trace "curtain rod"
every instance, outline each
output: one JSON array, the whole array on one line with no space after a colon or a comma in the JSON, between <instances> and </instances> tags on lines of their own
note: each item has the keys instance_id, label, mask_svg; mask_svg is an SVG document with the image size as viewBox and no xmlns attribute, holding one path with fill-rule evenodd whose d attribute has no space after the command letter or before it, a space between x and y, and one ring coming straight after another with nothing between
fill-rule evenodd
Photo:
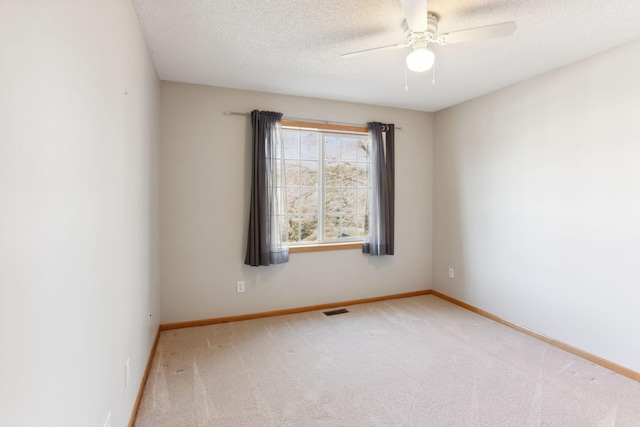
<instances>
[{"instance_id":1,"label":"curtain rod","mask_svg":"<svg viewBox=\"0 0 640 427\"><path fill-rule=\"evenodd\" d=\"M367 127L367 124L356 123L344 122L321 120L304 118L292 117L287 117L283 116L282 118L285 120L311 122L315 123L330 124L352 126ZM224 115L238 115L249 116L251 113L247 113L228 111L223 112ZM395 126L394 128L397 130L402 130L402 127Z\"/></svg>"}]
</instances>

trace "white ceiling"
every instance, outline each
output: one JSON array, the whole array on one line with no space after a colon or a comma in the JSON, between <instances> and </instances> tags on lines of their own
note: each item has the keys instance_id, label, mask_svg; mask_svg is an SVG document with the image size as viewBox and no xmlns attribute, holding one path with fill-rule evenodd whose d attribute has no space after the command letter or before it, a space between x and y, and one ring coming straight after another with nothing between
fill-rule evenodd
<instances>
[{"instance_id":1,"label":"white ceiling","mask_svg":"<svg viewBox=\"0 0 640 427\"><path fill-rule=\"evenodd\" d=\"M454 45L433 47L436 57L436 83L432 85L432 73L408 73L409 90L405 91L405 58L410 49L383 50L343 59L339 54L379 46L405 42L402 26L404 16L399 0L133 0L136 10L160 78L164 80L374 104L432 112L496 90L640 38L640 0L429 0L428 9L439 16L439 34L508 21L516 21L518 28L511 37Z\"/></svg>"}]
</instances>

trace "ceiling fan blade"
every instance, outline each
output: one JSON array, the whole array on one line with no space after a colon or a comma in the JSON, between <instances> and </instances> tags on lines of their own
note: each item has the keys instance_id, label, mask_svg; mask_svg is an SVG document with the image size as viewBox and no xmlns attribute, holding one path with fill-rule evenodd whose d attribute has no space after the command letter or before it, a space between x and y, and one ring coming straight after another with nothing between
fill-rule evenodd
<instances>
[{"instance_id":1,"label":"ceiling fan blade","mask_svg":"<svg viewBox=\"0 0 640 427\"><path fill-rule=\"evenodd\" d=\"M411 45L408 43L406 43L402 44L397 44L378 47L347 53L339 55L343 58L347 57L354 56L372 51L388 49L409 47L407 46Z\"/></svg>"},{"instance_id":2,"label":"ceiling fan blade","mask_svg":"<svg viewBox=\"0 0 640 427\"><path fill-rule=\"evenodd\" d=\"M427 0L401 0L402 6L409 29L415 32L423 32L427 30Z\"/></svg>"},{"instance_id":3,"label":"ceiling fan blade","mask_svg":"<svg viewBox=\"0 0 640 427\"><path fill-rule=\"evenodd\" d=\"M437 42L442 45L457 43L461 43L509 36L514 33L517 27L516 23L512 21L502 23L458 31L441 35L437 38Z\"/></svg>"}]
</instances>

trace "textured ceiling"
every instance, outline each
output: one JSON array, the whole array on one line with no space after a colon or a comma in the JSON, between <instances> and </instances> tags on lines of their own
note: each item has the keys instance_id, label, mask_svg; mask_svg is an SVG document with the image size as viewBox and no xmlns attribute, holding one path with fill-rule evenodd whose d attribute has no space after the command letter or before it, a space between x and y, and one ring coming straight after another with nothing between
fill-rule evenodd
<instances>
[{"instance_id":1,"label":"textured ceiling","mask_svg":"<svg viewBox=\"0 0 640 427\"><path fill-rule=\"evenodd\" d=\"M513 84L640 38L640 0L429 0L428 9L439 16L439 34L514 20L519 27L511 37L453 45L432 47L436 55L435 86L430 71L423 73L408 72L409 91L405 91L405 58L410 49L382 50L343 59L339 54L380 46L405 42L402 26L404 16L400 0L132 0L137 12L160 78L166 80L399 107L424 111L435 111Z\"/></svg>"}]
</instances>

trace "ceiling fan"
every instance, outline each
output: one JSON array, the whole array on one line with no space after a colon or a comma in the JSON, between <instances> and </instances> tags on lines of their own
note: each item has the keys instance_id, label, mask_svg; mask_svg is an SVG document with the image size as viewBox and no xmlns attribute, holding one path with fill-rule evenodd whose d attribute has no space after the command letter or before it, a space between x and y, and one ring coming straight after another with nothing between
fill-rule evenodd
<instances>
[{"instance_id":1,"label":"ceiling fan","mask_svg":"<svg viewBox=\"0 0 640 427\"><path fill-rule=\"evenodd\" d=\"M512 21L453 32L436 36L438 28L438 16L427 11L427 0L400 0L405 16L405 20L403 24L407 41L406 43L382 46L343 54L340 57L348 57L378 50L411 47L412 51L408 55L406 59L407 69L416 72L422 72L431 69L435 60L435 56L429 45L433 43L444 45L489 39L510 36L516 29L516 23Z\"/></svg>"}]
</instances>

